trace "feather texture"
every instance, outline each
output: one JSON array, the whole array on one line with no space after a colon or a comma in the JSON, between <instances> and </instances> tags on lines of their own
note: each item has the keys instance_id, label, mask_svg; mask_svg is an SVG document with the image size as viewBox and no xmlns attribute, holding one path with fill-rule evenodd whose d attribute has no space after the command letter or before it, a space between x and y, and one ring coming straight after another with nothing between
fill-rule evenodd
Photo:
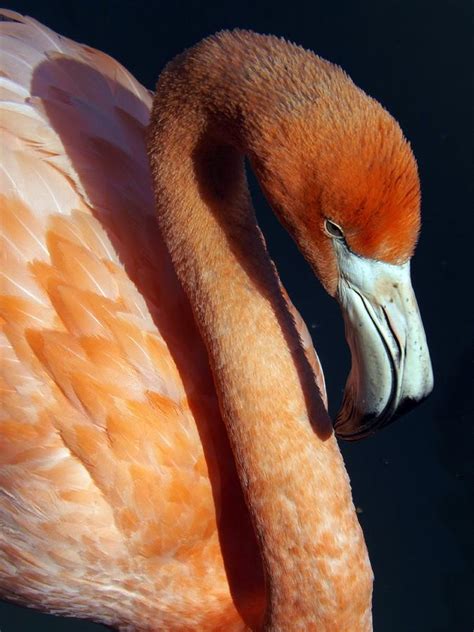
<instances>
[{"instance_id":1,"label":"feather texture","mask_svg":"<svg viewBox=\"0 0 474 632\"><path fill-rule=\"evenodd\" d=\"M2 153L0 177L1 209L1 300L2 406L0 426L0 590L5 598L59 613L87 617L125 629L162 630L240 630L255 622L263 608L263 585L256 546L218 407L205 349L155 223L153 199L144 142L152 97L116 62L104 54L59 36L32 19L2 10L1 41L0 117ZM322 374L305 325L292 307L305 346L325 398Z\"/></svg>"}]
</instances>

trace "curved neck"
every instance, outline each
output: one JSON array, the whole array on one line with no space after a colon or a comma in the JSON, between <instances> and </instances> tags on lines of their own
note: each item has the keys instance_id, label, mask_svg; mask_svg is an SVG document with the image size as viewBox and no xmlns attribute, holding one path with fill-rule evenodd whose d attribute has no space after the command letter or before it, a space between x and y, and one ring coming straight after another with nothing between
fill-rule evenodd
<instances>
[{"instance_id":1,"label":"curved neck","mask_svg":"<svg viewBox=\"0 0 474 632\"><path fill-rule=\"evenodd\" d=\"M215 44L216 40L207 40L171 63L161 77L150 123L149 148L160 224L179 277L190 301L208 351L220 404L250 515L257 535L265 571L267 596L266 630L312 629L322 632L341 630L366 631L370 629L371 572L361 531L354 511L347 476L312 372L307 361L255 219L245 178L244 155L249 152L255 160L264 159L263 130L259 129L259 117L250 114L271 106L258 101L264 94L259 82L245 81L247 61L239 46L239 56L230 57L224 46ZM234 47L233 34L221 34L221 38Z\"/></svg>"}]
</instances>

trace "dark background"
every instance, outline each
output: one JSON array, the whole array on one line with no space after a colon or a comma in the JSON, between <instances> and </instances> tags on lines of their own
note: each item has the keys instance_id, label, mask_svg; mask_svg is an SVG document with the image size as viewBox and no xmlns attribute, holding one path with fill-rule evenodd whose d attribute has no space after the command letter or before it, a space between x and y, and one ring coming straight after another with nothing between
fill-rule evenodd
<instances>
[{"instance_id":1,"label":"dark background","mask_svg":"<svg viewBox=\"0 0 474 632\"><path fill-rule=\"evenodd\" d=\"M423 231L413 263L413 280L425 326L435 371L435 391L427 402L378 435L361 443L341 445L352 482L353 492L375 572L374 625L376 632L470 632L473 628L472 588L473 526L469 487L473 414L472 345L472 256L473 252L472 155L472 38L473 16L469 0L439 2L426 0L306 1L211 1L145 2L127 0L65 3L56 0L39 2L6 2L7 7L33 16L62 34L101 49L118 59L147 87L153 88L161 68L171 57L210 33L223 28L242 27L286 37L341 65L364 90L376 98L397 118L411 142L419 163L423 195ZM349 365L338 306L324 294L289 238L274 220L255 184L254 198L261 223L286 288L308 324L325 371L332 413L337 410ZM87 622L48 616L0 603L0 632L20 632L32 630L91 632L104 629Z\"/></svg>"}]
</instances>

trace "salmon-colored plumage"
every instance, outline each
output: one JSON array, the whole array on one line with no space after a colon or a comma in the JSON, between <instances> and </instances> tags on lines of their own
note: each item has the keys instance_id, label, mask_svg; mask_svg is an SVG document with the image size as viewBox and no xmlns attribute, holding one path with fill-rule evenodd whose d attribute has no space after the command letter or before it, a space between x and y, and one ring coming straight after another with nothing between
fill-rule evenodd
<instances>
[{"instance_id":1,"label":"salmon-colored plumage","mask_svg":"<svg viewBox=\"0 0 474 632\"><path fill-rule=\"evenodd\" d=\"M233 126L239 80L248 87L267 71L265 64L240 77L240 53L285 55L307 82L314 77L306 53L279 40L240 33L218 36L170 65L162 76L148 139L156 197L155 204L145 142L152 98L118 63L102 53L59 36L31 19L3 10L0 89L1 161L1 289L2 415L0 423L0 592L6 599L56 613L89 618L126 630L264 630L370 631L371 570L352 502L348 481L325 409L324 380L307 331L279 283L255 224L238 160L226 142L208 143L201 113L216 110L228 119L231 143L243 144L269 198L297 239L329 291L335 292L335 264L313 259L308 239L309 211L308 176L315 192L323 176L306 173L302 190L288 144L292 133L296 154L304 149L303 117L271 127L262 91L249 92L245 101L261 126L259 137L251 126ZM403 262L412 252L419 225L417 168L399 129L381 108L376 111L386 143L380 165L372 165L367 183L354 163L350 180L339 187L340 173L333 173L333 185L344 198L353 184L354 204L363 199L362 226L373 204L386 205L395 229L387 238L387 217L378 220L365 241L356 231L353 207L348 209L353 245L365 256ZM326 95L332 80L366 109L364 99L341 71L312 56ZM228 62L227 93L210 103L204 71L217 74L220 59ZM288 198L300 203L287 217L281 207ZM280 156L281 182L276 177L271 156ZM288 113L297 106L282 101L281 112ZM385 242L377 241L376 231L385 232Z\"/></svg>"},{"instance_id":2,"label":"salmon-colored plumage","mask_svg":"<svg viewBox=\"0 0 474 632\"><path fill-rule=\"evenodd\" d=\"M1 281L2 353L1 490L0 586L4 597L60 613L89 617L112 625L131 620L144 629L241 629L240 618L230 596L217 528L216 506L236 504L227 510L227 530L239 543L239 555L255 557L255 581L247 589L261 601L258 561L248 519L237 523L229 514L244 507L225 433L222 427L205 351L156 227L144 138L152 98L121 66L103 54L60 37L30 19L4 11L11 21L2 22L2 82Z\"/></svg>"}]
</instances>

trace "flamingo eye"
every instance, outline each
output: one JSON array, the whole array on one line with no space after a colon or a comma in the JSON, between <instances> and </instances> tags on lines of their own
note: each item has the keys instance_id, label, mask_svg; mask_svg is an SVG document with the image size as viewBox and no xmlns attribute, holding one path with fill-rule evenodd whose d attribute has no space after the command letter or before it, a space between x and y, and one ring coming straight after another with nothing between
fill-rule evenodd
<instances>
[{"instance_id":1,"label":"flamingo eye","mask_svg":"<svg viewBox=\"0 0 474 632\"><path fill-rule=\"evenodd\" d=\"M344 239L344 234L342 230L337 224L333 222L326 218L325 223L325 229L327 234L332 237L338 239Z\"/></svg>"}]
</instances>

